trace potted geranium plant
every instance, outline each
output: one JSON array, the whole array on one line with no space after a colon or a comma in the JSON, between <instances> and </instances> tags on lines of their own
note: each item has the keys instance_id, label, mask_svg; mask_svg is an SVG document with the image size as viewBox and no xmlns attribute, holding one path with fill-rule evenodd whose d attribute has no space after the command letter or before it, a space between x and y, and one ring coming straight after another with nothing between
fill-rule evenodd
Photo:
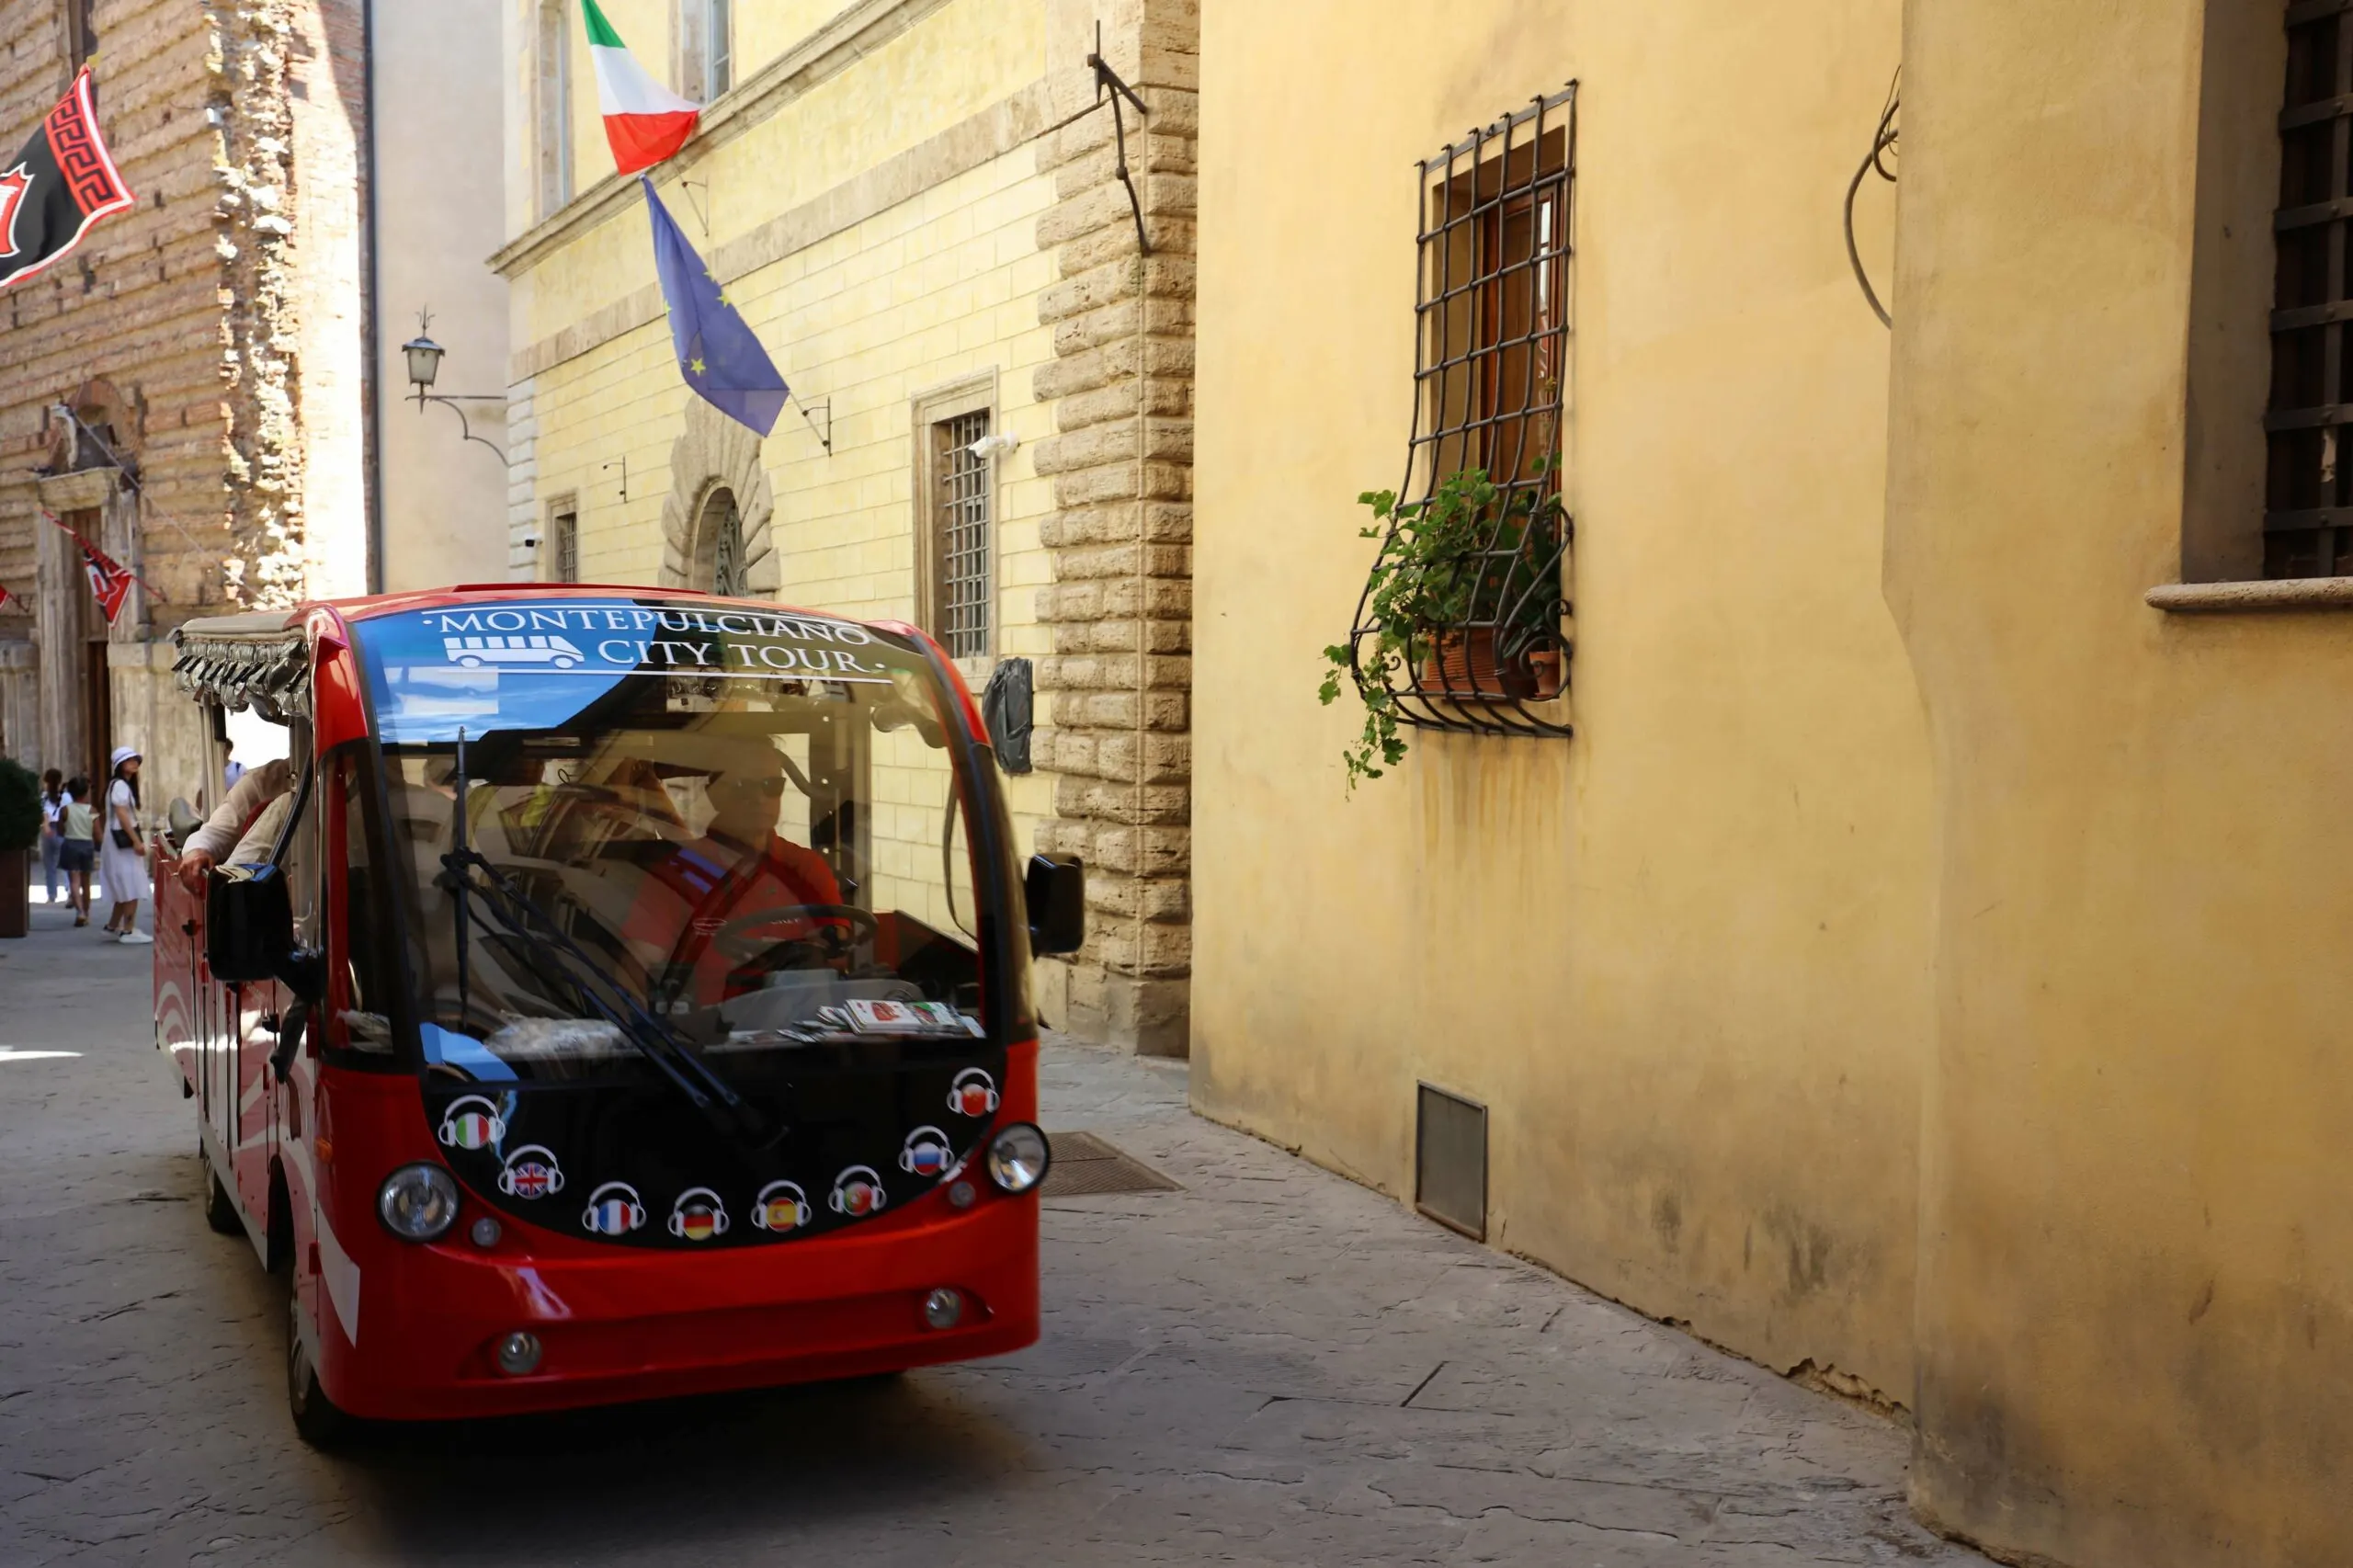
<instances>
[{"instance_id":1,"label":"potted geranium plant","mask_svg":"<svg viewBox=\"0 0 2353 1568\"><path fill-rule=\"evenodd\" d=\"M1366 706L1365 729L1344 754L1350 791L1361 780L1380 778L1405 756L1397 704L1398 688L1438 701L1491 699L1548 699L1560 692L1557 572L1565 523L1558 497L1547 488L1497 486L1482 469L1468 469L1446 476L1425 501L1400 504L1393 491L1365 492L1358 499L1375 517L1360 535L1383 541L1368 583L1358 635L1324 650L1329 667L1318 696L1326 706L1338 699L1344 682L1355 685Z\"/></svg>"},{"instance_id":2,"label":"potted geranium plant","mask_svg":"<svg viewBox=\"0 0 2353 1568\"><path fill-rule=\"evenodd\" d=\"M29 856L37 850L43 820L39 777L30 769L10 759L0 758L0 937L23 937L28 934Z\"/></svg>"}]
</instances>

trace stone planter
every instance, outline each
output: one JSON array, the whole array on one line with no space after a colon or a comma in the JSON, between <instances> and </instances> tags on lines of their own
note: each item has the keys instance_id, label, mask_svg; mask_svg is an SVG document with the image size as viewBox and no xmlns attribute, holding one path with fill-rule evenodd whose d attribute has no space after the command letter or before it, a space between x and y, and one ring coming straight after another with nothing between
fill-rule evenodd
<instances>
[{"instance_id":1,"label":"stone planter","mask_svg":"<svg viewBox=\"0 0 2353 1568\"><path fill-rule=\"evenodd\" d=\"M25 850L0 850L0 938L19 938L27 937L29 929L28 895L28 878L33 860L32 853Z\"/></svg>"}]
</instances>

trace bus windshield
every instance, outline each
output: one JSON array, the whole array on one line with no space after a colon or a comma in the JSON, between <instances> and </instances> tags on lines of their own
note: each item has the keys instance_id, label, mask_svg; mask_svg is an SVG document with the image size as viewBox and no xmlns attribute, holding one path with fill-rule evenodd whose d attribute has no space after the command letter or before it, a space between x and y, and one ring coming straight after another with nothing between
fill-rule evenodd
<instances>
[{"instance_id":1,"label":"bus windshield","mask_svg":"<svg viewBox=\"0 0 2353 1568\"><path fill-rule=\"evenodd\" d=\"M747 1054L874 1039L975 1040L982 1035L972 867L940 682L913 642L833 618L643 599L533 600L391 612L353 625L384 759L387 843L405 884L404 924L423 1060L429 1070L481 1080L698 1071Z\"/></svg>"}]
</instances>

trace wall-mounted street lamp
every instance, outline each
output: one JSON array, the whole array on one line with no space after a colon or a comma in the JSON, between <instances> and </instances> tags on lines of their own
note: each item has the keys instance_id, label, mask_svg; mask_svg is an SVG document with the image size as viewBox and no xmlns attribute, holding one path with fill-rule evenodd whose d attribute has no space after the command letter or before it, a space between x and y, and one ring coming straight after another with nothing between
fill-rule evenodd
<instances>
[{"instance_id":1,"label":"wall-mounted street lamp","mask_svg":"<svg viewBox=\"0 0 2353 1568\"><path fill-rule=\"evenodd\" d=\"M426 335L430 318L429 310L420 312L420 334L403 346L407 369L421 411L428 402L449 406L460 418L464 439L482 443L499 455L503 465L508 462L505 452L494 442L472 433L460 404L465 402L506 402L504 394L443 394L433 392L441 361L447 351Z\"/></svg>"}]
</instances>

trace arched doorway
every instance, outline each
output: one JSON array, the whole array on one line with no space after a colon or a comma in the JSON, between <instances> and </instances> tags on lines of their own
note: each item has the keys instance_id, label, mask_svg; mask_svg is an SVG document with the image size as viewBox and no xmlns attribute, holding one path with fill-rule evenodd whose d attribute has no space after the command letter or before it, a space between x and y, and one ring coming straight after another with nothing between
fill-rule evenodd
<instances>
[{"instance_id":1,"label":"arched doorway","mask_svg":"<svg viewBox=\"0 0 2353 1568\"><path fill-rule=\"evenodd\" d=\"M673 444L670 458L671 488L664 503L662 517L663 551L658 581L665 586L722 592L760 598L773 598L780 585L774 493L760 462L760 437L699 398L688 399L684 430Z\"/></svg>"},{"instance_id":2,"label":"arched doorway","mask_svg":"<svg viewBox=\"0 0 2353 1568\"><path fill-rule=\"evenodd\" d=\"M712 487L703 500L694 529L695 550L693 585L722 596L742 596L746 590L745 563L741 517L733 490L724 484Z\"/></svg>"}]
</instances>

